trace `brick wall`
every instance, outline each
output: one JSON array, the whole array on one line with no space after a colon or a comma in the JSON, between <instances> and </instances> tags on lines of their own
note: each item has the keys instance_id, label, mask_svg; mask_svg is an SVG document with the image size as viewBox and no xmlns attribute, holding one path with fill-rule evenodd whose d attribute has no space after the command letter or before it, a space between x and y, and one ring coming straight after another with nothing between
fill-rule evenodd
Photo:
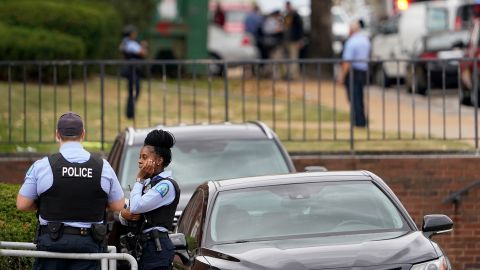
<instances>
[{"instance_id":1,"label":"brick wall","mask_svg":"<svg viewBox=\"0 0 480 270\"><path fill-rule=\"evenodd\" d=\"M427 214L441 213L450 216L454 222L454 231L449 234L434 236L434 240L438 242L450 259L455 269L466 270L480 269L480 187L473 189L463 198L458 206L442 202L448 195L480 179L480 157L474 156L444 155L423 155L419 156L399 155L345 156L322 155L308 156L294 155L293 159L298 171L303 171L304 166L315 165L325 166L329 170L368 170L380 176L394 191L412 216L420 228L423 216ZM21 183L27 169L38 157L30 157L26 158L0 158L0 182L15 183Z\"/></svg>"},{"instance_id":2,"label":"brick wall","mask_svg":"<svg viewBox=\"0 0 480 270\"><path fill-rule=\"evenodd\" d=\"M427 214L447 214L454 222L454 231L448 234L435 236L432 238L439 243L453 264L453 268L465 270L480 269L480 186L471 190L461 201L458 207L450 203L443 203L444 198L450 194L480 179L480 157L466 156L398 156L379 155L371 156L320 156L294 156L294 162L298 171L303 171L304 166L317 165L323 166L330 170L368 170L382 178L394 191L409 212L419 228L421 228L423 216Z\"/></svg>"}]
</instances>

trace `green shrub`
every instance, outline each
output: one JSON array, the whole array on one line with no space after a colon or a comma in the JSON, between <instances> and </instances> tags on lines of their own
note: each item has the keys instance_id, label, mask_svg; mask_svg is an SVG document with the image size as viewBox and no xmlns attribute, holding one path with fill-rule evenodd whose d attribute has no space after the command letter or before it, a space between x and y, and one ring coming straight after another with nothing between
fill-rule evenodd
<instances>
[{"instance_id":1,"label":"green shrub","mask_svg":"<svg viewBox=\"0 0 480 270\"><path fill-rule=\"evenodd\" d=\"M85 56L85 47L81 39L62 33L43 29L12 26L0 23L0 36L3 36L0 40L0 59L7 60L38 60L61 59L83 59Z\"/></svg>"},{"instance_id":2,"label":"green shrub","mask_svg":"<svg viewBox=\"0 0 480 270\"><path fill-rule=\"evenodd\" d=\"M85 47L83 41L79 38L58 32L44 29L39 29L14 26L10 26L0 23L0 36L3 36L0 40L0 59L5 60L45 60L56 59L60 60L71 59L83 59L85 56ZM26 80L38 80L38 66L26 65ZM11 73L13 80L23 80L23 66L12 67ZM43 82L49 82L53 81L53 72L52 68L43 68ZM68 74L65 68L57 71L57 82L61 83L68 81ZM5 67L0 69L0 80L7 80L8 76L8 72Z\"/></svg>"},{"instance_id":3,"label":"green shrub","mask_svg":"<svg viewBox=\"0 0 480 270\"><path fill-rule=\"evenodd\" d=\"M84 42L86 51L86 58L98 59L99 58L110 58L116 56L120 35L121 26L120 17L116 10L112 6L105 4L79 1L51 0L40 1L34 0L16 0L3 3L0 9L0 21L6 24L11 25L28 27L37 29L40 28L53 30L79 38ZM56 46L63 46L61 43Z\"/></svg>"},{"instance_id":4,"label":"green shrub","mask_svg":"<svg viewBox=\"0 0 480 270\"><path fill-rule=\"evenodd\" d=\"M32 212L21 212L16 209L16 196L19 189L19 185L0 184L0 241L32 242L34 238L35 229L37 222L35 214ZM0 269L31 269L33 258L11 257L0 257Z\"/></svg>"}]
</instances>

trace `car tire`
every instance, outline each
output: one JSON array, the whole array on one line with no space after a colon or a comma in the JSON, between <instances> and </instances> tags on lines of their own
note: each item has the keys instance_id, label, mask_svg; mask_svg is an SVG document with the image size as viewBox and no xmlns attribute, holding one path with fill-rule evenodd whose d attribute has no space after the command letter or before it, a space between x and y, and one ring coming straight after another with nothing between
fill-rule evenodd
<instances>
[{"instance_id":1,"label":"car tire","mask_svg":"<svg viewBox=\"0 0 480 270\"><path fill-rule=\"evenodd\" d=\"M377 85L383 87L390 87L391 83L390 79L387 75L384 69L382 64L380 64L374 69L374 73L373 82Z\"/></svg>"},{"instance_id":2,"label":"car tire","mask_svg":"<svg viewBox=\"0 0 480 270\"><path fill-rule=\"evenodd\" d=\"M472 105L472 101L471 101L469 92L464 90L464 87L461 92L460 90L459 97L459 101L461 105L473 106Z\"/></svg>"},{"instance_id":3,"label":"car tire","mask_svg":"<svg viewBox=\"0 0 480 270\"><path fill-rule=\"evenodd\" d=\"M427 82L426 73L424 68L416 65L415 70L415 92L416 94L425 95L427 94ZM406 78L407 93L413 93L414 87L413 77L412 75L411 68L407 65Z\"/></svg>"},{"instance_id":4,"label":"car tire","mask_svg":"<svg viewBox=\"0 0 480 270\"><path fill-rule=\"evenodd\" d=\"M470 95L470 105L476 107L474 106L480 107L480 93L477 93L475 96L475 93L471 92Z\"/></svg>"},{"instance_id":5,"label":"car tire","mask_svg":"<svg viewBox=\"0 0 480 270\"><path fill-rule=\"evenodd\" d=\"M208 65L208 71L210 75L217 76L221 76L224 72L224 68L223 64L216 62L218 63L212 63ZM221 60L221 57L214 53L209 53L209 59L214 60Z\"/></svg>"}]
</instances>

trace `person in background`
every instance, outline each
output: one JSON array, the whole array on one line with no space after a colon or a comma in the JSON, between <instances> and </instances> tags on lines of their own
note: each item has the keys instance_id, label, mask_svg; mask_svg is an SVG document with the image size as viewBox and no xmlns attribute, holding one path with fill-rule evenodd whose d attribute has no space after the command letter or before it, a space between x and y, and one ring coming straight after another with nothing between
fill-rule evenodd
<instances>
[{"instance_id":1,"label":"person in background","mask_svg":"<svg viewBox=\"0 0 480 270\"><path fill-rule=\"evenodd\" d=\"M138 36L138 32L135 26L129 25L124 28L123 33L123 38L120 47L120 51L122 52L124 59L129 60L133 60L144 59L147 55L147 44L144 40L140 43L136 40ZM128 65L123 68L122 73L123 77L127 78L128 82L128 96L126 110L126 116L130 119L134 118L135 110L135 102L138 100L140 92L140 71L138 67L134 65Z\"/></svg>"},{"instance_id":2,"label":"person in background","mask_svg":"<svg viewBox=\"0 0 480 270\"><path fill-rule=\"evenodd\" d=\"M37 211L39 221L36 238L37 250L56 252L79 253L93 253L106 252L105 241L107 230L104 218L106 208L113 211L120 211L124 205L124 194L116 175L108 162L101 158L91 154L84 149L81 143L85 137L83 122L79 115L73 112L67 112L58 119L55 137L60 146L59 153L46 157L35 162L27 171L24 182L19 191L16 202L17 208L22 211ZM90 270L99 269L99 260L85 260L37 258L32 269L41 270L83 269Z\"/></svg>"},{"instance_id":3,"label":"person in background","mask_svg":"<svg viewBox=\"0 0 480 270\"><path fill-rule=\"evenodd\" d=\"M283 38L283 26L281 13L279 10L275 10L267 16L264 20L262 27L263 36L262 39L262 43L266 52L268 58L278 60L284 58L283 48L282 44Z\"/></svg>"},{"instance_id":4,"label":"person in background","mask_svg":"<svg viewBox=\"0 0 480 270\"><path fill-rule=\"evenodd\" d=\"M252 10L246 15L244 22L245 28L245 32L251 34L255 39L255 43L258 50L260 54L262 59L268 58L267 52L265 50L261 40L263 35L262 29L263 17L257 4L255 2L252 6Z\"/></svg>"},{"instance_id":5,"label":"person in background","mask_svg":"<svg viewBox=\"0 0 480 270\"><path fill-rule=\"evenodd\" d=\"M172 158L171 149L176 142L172 134L163 130L153 130L146 137L144 141L144 145L141 149L138 162L139 170L135 184L130 194L129 205L120 212L119 218L121 223L125 225L130 225L134 222L135 233L138 237L141 247L141 254L139 257L139 269L146 270L154 269L157 270L170 270L172 265L174 256L174 246L167 232L173 230L173 223L177 206L180 198L180 189L176 181L172 179L172 172L164 170L170 163Z\"/></svg>"},{"instance_id":6,"label":"person in background","mask_svg":"<svg viewBox=\"0 0 480 270\"><path fill-rule=\"evenodd\" d=\"M219 27L223 28L225 24L225 13L222 7L220 2L217 2L214 14L214 23L218 25Z\"/></svg>"},{"instance_id":7,"label":"person in background","mask_svg":"<svg viewBox=\"0 0 480 270\"><path fill-rule=\"evenodd\" d=\"M288 57L287 58L294 61L292 64L289 64L289 74L287 74L287 79L296 79L299 75L299 66L297 62L299 55L300 50L304 44L303 43L304 32L303 27L303 22L300 16L297 12L293 7L290 1L285 2L286 13L284 19L285 44Z\"/></svg>"},{"instance_id":8,"label":"person in background","mask_svg":"<svg viewBox=\"0 0 480 270\"><path fill-rule=\"evenodd\" d=\"M339 75L337 79L338 83L344 83L347 91L347 97L352 104L353 110L350 112L354 114L351 118L354 126L360 127L364 127L367 125L367 121L364 110L364 89L367 79L368 60L370 55L371 44L370 41L366 35L362 33L363 21L359 20L351 23L350 28L350 35L345 44L342 57L343 61Z\"/></svg>"}]
</instances>

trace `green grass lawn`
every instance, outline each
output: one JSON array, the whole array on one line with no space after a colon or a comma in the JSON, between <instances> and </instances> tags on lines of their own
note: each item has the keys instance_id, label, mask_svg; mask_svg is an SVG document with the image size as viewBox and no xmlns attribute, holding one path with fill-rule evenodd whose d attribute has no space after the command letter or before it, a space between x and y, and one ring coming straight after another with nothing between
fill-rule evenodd
<instances>
[{"instance_id":1,"label":"green grass lawn","mask_svg":"<svg viewBox=\"0 0 480 270\"><path fill-rule=\"evenodd\" d=\"M30 83L25 84L16 82L9 86L5 81L0 83L0 152L50 152L56 149L54 138L56 119L65 111L74 110L84 118L87 133L86 144L87 148L94 151L102 149L102 138L106 142L103 146L107 152L117 133L129 126L140 127L148 127L156 125L170 125L199 123L238 122L250 121L259 119L274 129L289 151L299 151L348 150L350 136L349 113L320 105L317 97L307 95L301 87L290 88L277 82L274 88L271 80L248 80L243 82L239 79L230 79L226 88L222 78L214 78L210 80L200 78L196 81L186 77L179 80L169 79L165 81L161 79L142 80L142 90L137 104L135 120L128 120L125 116L125 107L127 96L125 80L107 76L103 82L104 87L103 96L101 89L102 83L98 77L92 77L86 81L74 81L70 84L58 85ZM474 149L468 143L456 141L394 141L396 134L385 134L389 140L383 141L383 134L377 131L372 131L367 135L366 130L354 130L355 150L404 150L433 149L437 150L452 149ZM406 133L402 138L410 136Z\"/></svg>"}]
</instances>

